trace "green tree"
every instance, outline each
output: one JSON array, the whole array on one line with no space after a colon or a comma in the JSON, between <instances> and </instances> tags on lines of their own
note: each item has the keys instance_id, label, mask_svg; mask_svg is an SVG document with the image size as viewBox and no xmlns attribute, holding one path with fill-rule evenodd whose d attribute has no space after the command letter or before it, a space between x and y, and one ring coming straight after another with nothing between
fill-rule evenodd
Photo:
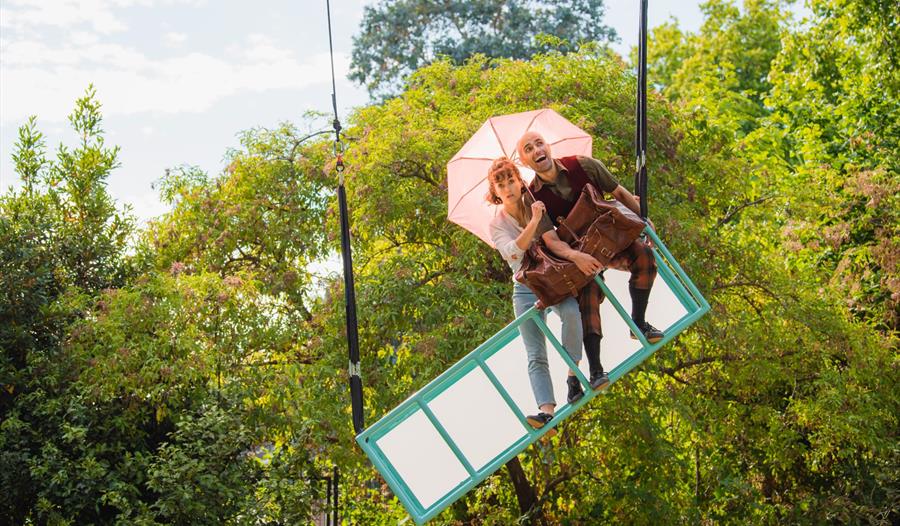
<instances>
[{"instance_id":1,"label":"green tree","mask_svg":"<svg viewBox=\"0 0 900 526\"><path fill-rule=\"evenodd\" d=\"M77 149L60 148L55 162L45 159L42 137L31 120L21 131L15 158L24 188L0 198L0 278L2 282L0 337L3 358L2 423L0 427L1 508L4 518L16 524L144 524L306 522L321 491L311 478L317 471L304 405L292 396L311 357L296 329L298 315L289 316L281 261L250 259L230 265L215 265L213 243L207 260L167 259L175 250L148 252L147 234L129 257L130 217L117 211L104 186L116 163L116 150L103 147L99 105L91 89L76 105L71 121L82 142ZM311 207L320 190L310 185L304 201L258 201L251 192L239 200L248 209L291 211ZM258 229L254 242L277 226L246 215L246 223L229 223ZM174 196L188 184L172 175L163 186ZM233 257L244 237L218 251ZM195 216L192 231L207 233ZM277 243L269 245L276 256L286 254ZM279 178L277 162L265 172ZM315 243L315 234L304 235L304 243ZM174 247L186 244L178 237Z\"/></svg>"},{"instance_id":2,"label":"green tree","mask_svg":"<svg viewBox=\"0 0 900 526\"><path fill-rule=\"evenodd\" d=\"M0 198L0 346L3 352L0 399L2 454L0 458L4 489L3 514L20 523L35 505L41 483L55 484L33 469L39 457L53 454L43 439L58 432L64 422L48 418L46 400L58 411L65 410L64 400L55 397L65 390L71 357L63 350L69 324L83 316L87 298L106 288L120 286L133 272L124 255L134 224L127 210L118 211L106 190L106 180L117 164L117 148L107 148L103 142L102 119L92 86L77 102L69 120L80 141L73 150L61 145L54 161L47 159L42 134L36 129L34 117L19 130L19 139L13 157L23 188Z\"/></svg>"},{"instance_id":3,"label":"green tree","mask_svg":"<svg viewBox=\"0 0 900 526\"><path fill-rule=\"evenodd\" d=\"M67 396L104 414L103 420L74 412L86 421L78 444L85 452L59 447L74 465L84 456L97 457L105 470L95 483L87 486L71 466L65 471L83 487L77 502L102 502L99 512L72 505L60 506L60 512L79 522L177 524L238 524L272 520L301 522L307 519L316 493L309 482L316 469L305 446L308 433L294 400L280 395L282 390L295 384L301 368L293 359L300 344L293 340L292 321L278 316L260 292L263 287L248 274L222 276L207 272L193 272L177 264L171 272L143 276L127 287L107 291L94 302L90 317L72 327L67 350L76 359L77 379ZM59 505L58 495L47 499Z\"/></svg>"},{"instance_id":4,"label":"green tree","mask_svg":"<svg viewBox=\"0 0 900 526\"><path fill-rule=\"evenodd\" d=\"M612 42L617 38L615 31L601 22L605 11L604 0L569 0L553 2L545 0L481 0L475 1L385 0L374 6L365 6L360 33L354 36L350 78L366 85L371 95L396 95L400 84L410 73L444 55L458 64L478 53L493 57L528 58L552 45L563 50L575 50L581 42ZM556 37L556 39L537 38L541 35Z\"/></svg>"},{"instance_id":5,"label":"green tree","mask_svg":"<svg viewBox=\"0 0 900 526\"><path fill-rule=\"evenodd\" d=\"M704 119L716 124L724 130L742 137L759 125L759 119L769 113L763 100L771 88L768 76L771 64L781 49L781 41L787 32L787 3L779 0L745 0L741 9L731 0L710 0L700 5L705 19L697 34L684 34L673 21L654 29L648 44L648 81L659 88L672 100L678 100L704 113Z\"/></svg>"},{"instance_id":6,"label":"green tree","mask_svg":"<svg viewBox=\"0 0 900 526\"><path fill-rule=\"evenodd\" d=\"M174 264L214 272L224 276L246 271L254 273L266 286L267 292L285 306L283 315L307 318L318 284L311 264L327 257L329 253L324 225L330 197L328 177L322 166L328 150L318 143L313 148L307 143L311 134L288 124L274 130L256 129L241 134L241 148L228 153L228 164L222 177L215 178L188 166L170 170L158 183L161 197L175 209L163 219L152 224L144 234L139 249L143 259L160 271L168 271Z\"/></svg>"},{"instance_id":7,"label":"green tree","mask_svg":"<svg viewBox=\"0 0 900 526\"><path fill-rule=\"evenodd\" d=\"M758 175L750 180L755 190L749 202L776 198L784 204L776 220L781 224L786 249L801 272L818 273L835 288L855 315L888 331L896 331L900 310L897 219L897 119L888 118L900 109L896 54L889 49L900 15L897 5L863 1L812 1L812 19L797 27L787 27L781 3L745 2L743 12L728 2L709 2L703 6L707 19L697 35L684 34L671 24L655 30L650 46L650 76L667 96L703 116L696 124L736 137L736 154L753 162Z\"/></svg>"},{"instance_id":8,"label":"green tree","mask_svg":"<svg viewBox=\"0 0 900 526\"><path fill-rule=\"evenodd\" d=\"M885 43L896 37L883 33L895 27L900 19L900 6L867 2L813 1L813 20L808 29L789 36L769 75L774 86L767 101L774 112L750 150L758 155L774 150L789 172L781 187L795 195L784 231L785 238L797 252L797 264L805 269L817 269L845 300L847 306L854 314L886 331L896 332L900 323L900 267L900 154L900 121L892 117L900 113L900 70L896 66L896 53L885 49Z\"/></svg>"}]
</instances>

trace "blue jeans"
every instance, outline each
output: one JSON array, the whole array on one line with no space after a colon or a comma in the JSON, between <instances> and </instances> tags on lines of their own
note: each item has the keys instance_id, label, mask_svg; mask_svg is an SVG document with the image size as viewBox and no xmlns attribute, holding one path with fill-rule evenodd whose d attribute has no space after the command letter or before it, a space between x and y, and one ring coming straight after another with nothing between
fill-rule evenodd
<instances>
[{"instance_id":1,"label":"blue jeans","mask_svg":"<svg viewBox=\"0 0 900 526\"><path fill-rule=\"evenodd\" d=\"M529 378L538 407L547 404L556 405L549 370L546 348L546 340L543 333L534 321L530 320L521 324L519 328L527 354ZM583 331L579 306L576 298L568 298L562 302L550 308L559 315L562 323L560 340L572 360L577 363L582 358ZM517 282L514 283L512 300L516 318L535 305L538 297L526 286ZM546 311L539 311L542 320L546 320Z\"/></svg>"}]
</instances>

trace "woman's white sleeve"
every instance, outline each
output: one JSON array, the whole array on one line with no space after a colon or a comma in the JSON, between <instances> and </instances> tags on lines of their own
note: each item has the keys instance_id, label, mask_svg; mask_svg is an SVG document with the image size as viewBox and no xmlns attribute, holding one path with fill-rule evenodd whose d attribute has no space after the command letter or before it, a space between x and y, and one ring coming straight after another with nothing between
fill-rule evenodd
<instances>
[{"instance_id":1,"label":"woman's white sleeve","mask_svg":"<svg viewBox=\"0 0 900 526\"><path fill-rule=\"evenodd\" d=\"M512 262L514 261L521 262L524 255L525 251L519 248L516 242L516 238L511 232L499 225L492 223L490 227L491 238L496 248L507 262Z\"/></svg>"}]
</instances>

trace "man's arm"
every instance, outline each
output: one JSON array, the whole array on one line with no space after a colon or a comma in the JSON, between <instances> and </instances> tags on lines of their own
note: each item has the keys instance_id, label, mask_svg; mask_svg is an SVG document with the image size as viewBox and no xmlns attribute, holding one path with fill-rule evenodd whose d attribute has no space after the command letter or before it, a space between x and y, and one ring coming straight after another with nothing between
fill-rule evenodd
<instances>
[{"instance_id":1,"label":"man's arm","mask_svg":"<svg viewBox=\"0 0 900 526\"><path fill-rule=\"evenodd\" d=\"M622 203L640 217L640 206L637 198L621 185L620 185L611 193L618 201ZM646 222L654 232L656 231L655 226L649 218L646 218ZM647 242L653 247L652 243L648 237Z\"/></svg>"},{"instance_id":2,"label":"man's arm","mask_svg":"<svg viewBox=\"0 0 900 526\"><path fill-rule=\"evenodd\" d=\"M580 157L579 161L589 178L597 188L613 195L613 197L635 213L640 217L640 207L637 198L629 191L618 182L601 161L587 157ZM655 232L655 227L648 217L647 222Z\"/></svg>"},{"instance_id":3,"label":"man's arm","mask_svg":"<svg viewBox=\"0 0 900 526\"><path fill-rule=\"evenodd\" d=\"M632 193L619 184L612 193L613 196L640 217L640 207L638 202Z\"/></svg>"},{"instance_id":4,"label":"man's arm","mask_svg":"<svg viewBox=\"0 0 900 526\"><path fill-rule=\"evenodd\" d=\"M548 248L556 255L572 262L586 275L593 275L604 268L597 259L590 255L573 249L565 242L560 239L554 229L543 234L542 237Z\"/></svg>"},{"instance_id":5,"label":"man's arm","mask_svg":"<svg viewBox=\"0 0 900 526\"><path fill-rule=\"evenodd\" d=\"M615 198L638 215L640 215L640 208L637 199L627 189L622 186L601 161L588 157L579 157L579 163L582 167L590 180L598 190L612 194Z\"/></svg>"}]
</instances>

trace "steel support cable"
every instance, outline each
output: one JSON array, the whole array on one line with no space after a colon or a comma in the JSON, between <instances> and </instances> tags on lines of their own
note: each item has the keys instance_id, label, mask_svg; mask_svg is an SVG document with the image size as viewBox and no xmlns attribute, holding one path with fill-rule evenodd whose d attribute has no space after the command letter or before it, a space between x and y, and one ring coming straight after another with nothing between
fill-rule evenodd
<instances>
[{"instance_id":1,"label":"steel support cable","mask_svg":"<svg viewBox=\"0 0 900 526\"><path fill-rule=\"evenodd\" d=\"M647 14L648 0L640 0L637 77L636 110L635 145L636 155L635 188L635 193L639 198L641 216L646 219L648 215L648 191L646 162L647 140L647 106L646 95L647 65Z\"/></svg>"},{"instance_id":2,"label":"steel support cable","mask_svg":"<svg viewBox=\"0 0 900 526\"><path fill-rule=\"evenodd\" d=\"M332 102L334 114L333 127L335 134L333 152L336 158L335 167L339 177L338 194L341 234L341 247L343 266L347 338L349 355L349 379L351 398L353 427L357 435L364 429L363 401L362 383L360 373L360 362L357 317L349 226L349 219L344 182L343 145L341 138L341 126L338 115L336 96L336 88L330 6L330 0L326 0L332 87Z\"/></svg>"}]
</instances>

